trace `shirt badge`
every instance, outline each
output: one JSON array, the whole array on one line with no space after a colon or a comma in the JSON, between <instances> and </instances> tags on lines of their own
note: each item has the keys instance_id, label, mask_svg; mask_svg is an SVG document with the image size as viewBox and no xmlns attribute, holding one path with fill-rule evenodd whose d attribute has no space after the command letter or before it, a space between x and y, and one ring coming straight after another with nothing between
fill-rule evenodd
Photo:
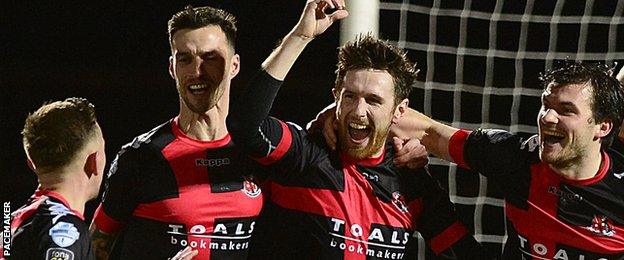
<instances>
[{"instance_id":1,"label":"shirt badge","mask_svg":"<svg viewBox=\"0 0 624 260\"><path fill-rule=\"evenodd\" d=\"M66 247L70 246L77 241L80 235L76 227L71 223L64 222L60 221L49 230L49 234L54 242L59 246Z\"/></svg>"}]
</instances>

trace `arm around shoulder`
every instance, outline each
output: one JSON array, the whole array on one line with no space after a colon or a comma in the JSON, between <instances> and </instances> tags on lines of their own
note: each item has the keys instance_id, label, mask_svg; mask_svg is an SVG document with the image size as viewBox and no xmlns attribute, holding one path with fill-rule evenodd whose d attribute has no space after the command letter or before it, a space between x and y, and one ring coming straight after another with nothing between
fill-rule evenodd
<instances>
[{"instance_id":1,"label":"arm around shoulder","mask_svg":"<svg viewBox=\"0 0 624 260\"><path fill-rule=\"evenodd\" d=\"M452 127L436 121L425 115L411 108L410 107L397 124L392 125L391 130L394 135L402 139L409 139L416 138L420 139L422 144L427 148L427 151L439 157L448 161L453 161L449 153L449 145L451 138L459 129Z\"/></svg>"}]
</instances>

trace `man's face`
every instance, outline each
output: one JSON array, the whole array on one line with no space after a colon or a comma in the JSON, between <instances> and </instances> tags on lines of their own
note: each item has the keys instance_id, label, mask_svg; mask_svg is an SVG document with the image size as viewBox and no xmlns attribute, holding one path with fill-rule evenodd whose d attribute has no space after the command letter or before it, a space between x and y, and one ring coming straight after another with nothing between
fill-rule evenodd
<instances>
[{"instance_id":1,"label":"man's face","mask_svg":"<svg viewBox=\"0 0 624 260\"><path fill-rule=\"evenodd\" d=\"M389 128L393 120L398 119L407 106L407 99L402 102L395 109L394 96L394 83L391 75L384 70L362 69L348 71L345 76L342 87L333 91L337 102L336 112L338 127L338 140L341 150L355 159L362 159L374 157L381 155Z\"/></svg>"},{"instance_id":2,"label":"man's face","mask_svg":"<svg viewBox=\"0 0 624 260\"><path fill-rule=\"evenodd\" d=\"M185 29L177 31L172 38L171 48L172 54L170 61L170 73L175 80L177 89L182 102L182 109L187 108L196 113L204 113L217 105L227 106L229 99L229 88L231 79L238 73L240 59L229 46L226 36L219 26L212 25L196 29Z\"/></svg>"},{"instance_id":3,"label":"man's face","mask_svg":"<svg viewBox=\"0 0 624 260\"><path fill-rule=\"evenodd\" d=\"M601 124L597 124L593 118L591 105L592 93L592 89L590 85L585 83L561 86L557 86L551 83L542 94L542 105L537 118L539 131L540 143L540 157L542 161L558 168L564 169L579 164L581 159L594 151L599 151L600 147L600 128Z\"/></svg>"}]
</instances>

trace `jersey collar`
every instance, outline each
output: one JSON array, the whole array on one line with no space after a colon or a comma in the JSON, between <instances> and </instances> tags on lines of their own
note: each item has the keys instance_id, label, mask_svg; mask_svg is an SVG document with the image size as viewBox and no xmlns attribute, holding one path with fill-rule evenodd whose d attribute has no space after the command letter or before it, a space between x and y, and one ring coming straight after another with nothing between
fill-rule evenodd
<instances>
[{"instance_id":1,"label":"jersey collar","mask_svg":"<svg viewBox=\"0 0 624 260\"><path fill-rule=\"evenodd\" d=\"M54 199L59 201L73 213L82 220L85 221L83 214L76 210L72 208L71 207L68 201L60 194L56 192L48 190L42 190L36 189L34 197L39 198L45 196L50 198L54 198Z\"/></svg>"}]
</instances>

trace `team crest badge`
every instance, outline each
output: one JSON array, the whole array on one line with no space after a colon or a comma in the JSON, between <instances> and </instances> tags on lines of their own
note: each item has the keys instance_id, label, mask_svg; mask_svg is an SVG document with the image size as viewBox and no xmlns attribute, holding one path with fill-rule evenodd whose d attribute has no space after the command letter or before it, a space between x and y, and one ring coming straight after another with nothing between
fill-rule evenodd
<instances>
[{"instance_id":1,"label":"team crest badge","mask_svg":"<svg viewBox=\"0 0 624 260\"><path fill-rule=\"evenodd\" d=\"M610 221L606 216L602 215L595 215L592 221L592 225L585 228L597 235L610 237L614 236L616 232L615 231Z\"/></svg>"},{"instance_id":2,"label":"team crest badge","mask_svg":"<svg viewBox=\"0 0 624 260\"><path fill-rule=\"evenodd\" d=\"M71 223L60 221L49 230L49 234L52 238L53 242L62 247L66 247L70 246L77 241L80 235L76 227Z\"/></svg>"},{"instance_id":3,"label":"team crest badge","mask_svg":"<svg viewBox=\"0 0 624 260\"><path fill-rule=\"evenodd\" d=\"M261 191L260 187L257 186L250 178L246 177L243 183L243 187L242 189L243 193L252 198L256 197L260 195Z\"/></svg>"},{"instance_id":4,"label":"team crest badge","mask_svg":"<svg viewBox=\"0 0 624 260\"><path fill-rule=\"evenodd\" d=\"M408 209L406 205L404 197L398 191L392 193L392 202L398 210L406 214L408 211Z\"/></svg>"}]
</instances>

